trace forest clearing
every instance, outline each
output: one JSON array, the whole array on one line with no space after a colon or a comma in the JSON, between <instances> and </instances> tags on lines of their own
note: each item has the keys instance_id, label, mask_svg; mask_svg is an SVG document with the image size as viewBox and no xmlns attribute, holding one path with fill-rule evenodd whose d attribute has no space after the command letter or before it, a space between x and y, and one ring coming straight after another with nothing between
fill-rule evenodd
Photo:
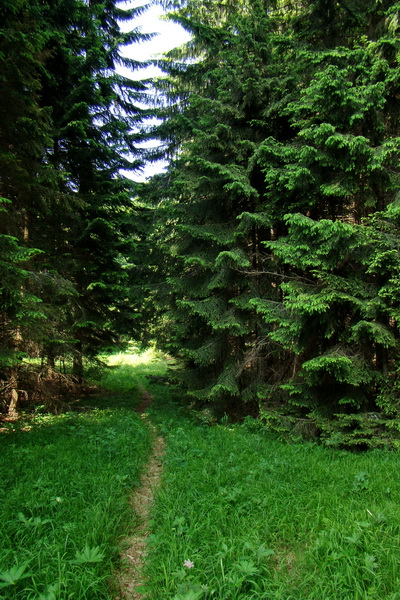
<instances>
[{"instance_id":1,"label":"forest clearing","mask_svg":"<svg viewBox=\"0 0 400 600\"><path fill-rule=\"evenodd\" d=\"M105 369L102 382L109 390L92 396L90 406L54 416L44 414L22 415L19 421L3 424L0 436L1 467L0 597L6 600L122 600L142 597L151 600L241 600L248 599L303 600L393 600L399 599L400 561L400 474L398 453L390 450L374 450L361 453L282 439L264 429L254 418L231 424L226 417L210 424L202 412L191 411L181 400L179 388L166 382L167 362L151 350L140 354L111 357L112 368ZM150 424L165 441L162 470L147 524L145 559L136 591L129 586L130 567L124 576L129 540L137 534L138 517L131 504L155 442ZM143 390L149 390L153 398L146 397L146 419L134 410L143 402Z\"/></svg>"}]
</instances>

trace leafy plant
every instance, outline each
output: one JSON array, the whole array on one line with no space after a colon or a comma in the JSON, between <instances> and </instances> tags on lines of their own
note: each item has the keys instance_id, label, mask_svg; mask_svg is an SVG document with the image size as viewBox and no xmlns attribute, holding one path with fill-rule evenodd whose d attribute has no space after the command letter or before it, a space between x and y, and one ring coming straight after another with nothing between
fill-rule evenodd
<instances>
[{"instance_id":1,"label":"leafy plant","mask_svg":"<svg viewBox=\"0 0 400 600\"><path fill-rule=\"evenodd\" d=\"M98 563L103 561L106 555L101 551L100 547L90 547L86 545L82 552L76 551L75 558L73 562L76 564L82 565L90 563Z\"/></svg>"},{"instance_id":2,"label":"leafy plant","mask_svg":"<svg viewBox=\"0 0 400 600\"><path fill-rule=\"evenodd\" d=\"M49 585L46 592L44 593L39 594L39 596L34 600L57 600L60 589L60 587L59 583L55 583L57 584Z\"/></svg>"},{"instance_id":3,"label":"leafy plant","mask_svg":"<svg viewBox=\"0 0 400 600\"><path fill-rule=\"evenodd\" d=\"M15 565L8 570L0 572L0 588L6 588L4 587L14 586L22 580L32 576L32 572L26 572L29 562L24 563L19 565Z\"/></svg>"}]
</instances>

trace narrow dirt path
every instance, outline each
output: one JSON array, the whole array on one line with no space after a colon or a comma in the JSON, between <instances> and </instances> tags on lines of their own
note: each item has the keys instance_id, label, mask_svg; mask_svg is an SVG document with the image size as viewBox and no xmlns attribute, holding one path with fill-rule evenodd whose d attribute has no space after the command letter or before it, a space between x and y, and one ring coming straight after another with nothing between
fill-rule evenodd
<instances>
[{"instance_id":1,"label":"narrow dirt path","mask_svg":"<svg viewBox=\"0 0 400 600\"><path fill-rule=\"evenodd\" d=\"M116 577L120 591L114 600L143 600L143 596L139 590L143 583L143 569L146 552L146 541L149 534L149 522L151 510L154 500L154 494L158 487L163 467L163 458L165 451L165 441L162 437L157 435L155 428L149 421L147 415L143 412L151 402L151 396L146 392L147 396L142 393L142 403L137 411L141 413L141 418L147 422L152 431L153 439L153 449L140 481L140 485L135 491L131 499L131 505L134 517L139 520L134 532L124 540L121 554L122 566Z\"/></svg>"}]
</instances>

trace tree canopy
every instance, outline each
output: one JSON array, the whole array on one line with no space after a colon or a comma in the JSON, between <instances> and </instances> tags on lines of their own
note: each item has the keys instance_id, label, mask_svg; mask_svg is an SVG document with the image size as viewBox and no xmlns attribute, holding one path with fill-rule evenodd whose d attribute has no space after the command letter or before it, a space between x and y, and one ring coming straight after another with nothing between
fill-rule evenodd
<instances>
[{"instance_id":1,"label":"tree canopy","mask_svg":"<svg viewBox=\"0 0 400 600\"><path fill-rule=\"evenodd\" d=\"M122 9L118 1L53 0L46 3L20 1L1 4L0 73L1 80L0 117L0 191L3 215L0 235L2 352L0 359L1 379L6 383L24 355L40 357L52 369L56 355L73 357L76 377L82 377L82 356L94 354L117 339L121 331L133 333L136 314L133 287L134 253L139 237L138 213L142 210L135 202L135 186L121 171L137 171L143 165L138 148L138 124L143 118L144 83L119 75L115 69L118 64L137 70L141 63L123 56L122 47L148 38L134 27L134 19L143 9ZM124 34L121 29L122 21L132 21L133 29Z\"/></svg>"}]
</instances>

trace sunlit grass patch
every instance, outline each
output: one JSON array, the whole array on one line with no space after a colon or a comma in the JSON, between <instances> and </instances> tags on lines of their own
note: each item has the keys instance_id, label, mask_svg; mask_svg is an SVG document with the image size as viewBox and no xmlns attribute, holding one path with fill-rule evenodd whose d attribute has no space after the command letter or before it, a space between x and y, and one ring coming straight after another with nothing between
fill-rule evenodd
<instances>
[{"instance_id":1,"label":"sunlit grass patch","mask_svg":"<svg viewBox=\"0 0 400 600\"><path fill-rule=\"evenodd\" d=\"M133 394L147 385L147 376L153 376L164 375L167 370L166 360L162 355L152 348L142 351L133 345L128 351L102 358L107 363L110 368L103 374L102 383L107 389L120 393L129 392L133 392Z\"/></svg>"},{"instance_id":2,"label":"sunlit grass patch","mask_svg":"<svg viewBox=\"0 0 400 600\"><path fill-rule=\"evenodd\" d=\"M149 370L153 375L154 368L158 368L164 371L166 367L164 358L158 351L151 347L141 351L137 346L131 345L129 349L126 351L108 356L107 361L109 365L118 365L138 367L143 367L144 371Z\"/></svg>"}]
</instances>

